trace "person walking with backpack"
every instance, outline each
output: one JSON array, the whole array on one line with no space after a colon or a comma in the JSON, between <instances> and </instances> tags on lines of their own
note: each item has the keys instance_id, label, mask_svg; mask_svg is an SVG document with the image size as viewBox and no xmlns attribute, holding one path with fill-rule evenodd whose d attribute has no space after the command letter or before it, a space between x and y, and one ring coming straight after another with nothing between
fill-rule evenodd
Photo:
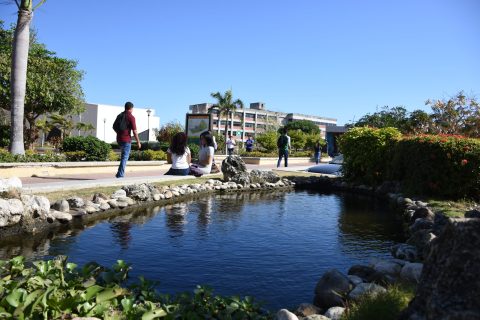
<instances>
[{"instance_id":1,"label":"person walking with backpack","mask_svg":"<svg viewBox=\"0 0 480 320\"><path fill-rule=\"evenodd\" d=\"M133 131L134 136L137 142L138 150L142 149L141 148L141 143L137 131L135 118L132 114L134 105L130 102L125 102L125 111L119 114L116 119L113 125L113 128L117 135L116 139L119 146L121 150L121 158L117 173L115 178L123 178L125 174L125 170L131 149L131 132Z\"/></svg>"},{"instance_id":2,"label":"person walking with backpack","mask_svg":"<svg viewBox=\"0 0 480 320\"><path fill-rule=\"evenodd\" d=\"M287 133L286 129L282 128L280 132L281 132L281 136L279 137L277 141L277 145L279 153L279 158L277 164L277 168L280 167L281 161L284 156L285 160L285 167L288 167L288 160L289 150L291 146L291 140Z\"/></svg>"}]
</instances>

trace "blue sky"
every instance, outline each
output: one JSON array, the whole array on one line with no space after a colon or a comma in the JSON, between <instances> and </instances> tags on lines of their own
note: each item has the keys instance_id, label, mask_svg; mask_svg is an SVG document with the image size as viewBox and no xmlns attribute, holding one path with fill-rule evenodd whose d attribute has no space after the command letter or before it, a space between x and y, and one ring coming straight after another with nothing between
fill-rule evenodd
<instances>
[{"instance_id":1,"label":"blue sky","mask_svg":"<svg viewBox=\"0 0 480 320\"><path fill-rule=\"evenodd\" d=\"M261 101L271 110L304 113L337 118L340 125L385 105L404 105L409 111L423 107L427 98L446 98L462 89L471 94L480 95L480 0L333 1L307 0L289 1L283 0L203 0L150 1L138 0L49 0L35 13L34 24L41 42L61 56L78 60L80 69L86 72L83 86L87 102L120 105L129 100L139 107L153 107L164 123L175 119L183 122L190 103L213 102L210 93L232 88L235 96L247 103ZM15 5L0 7L0 18L10 24L16 20Z\"/></svg>"}]
</instances>

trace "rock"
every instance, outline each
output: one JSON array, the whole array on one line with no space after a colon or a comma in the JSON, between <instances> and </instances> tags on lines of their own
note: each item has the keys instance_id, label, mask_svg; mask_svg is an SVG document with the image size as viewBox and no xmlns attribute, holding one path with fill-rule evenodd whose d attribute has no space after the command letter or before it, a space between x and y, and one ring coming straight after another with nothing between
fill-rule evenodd
<instances>
[{"instance_id":1,"label":"rock","mask_svg":"<svg viewBox=\"0 0 480 320\"><path fill-rule=\"evenodd\" d=\"M70 206L68 202L64 199L60 200L57 200L53 205L52 203L51 208L57 211L64 212L69 212L70 210Z\"/></svg>"},{"instance_id":2,"label":"rock","mask_svg":"<svg viewBox=\"0 0 480 320\"><path fill-rule=\"evenodd\" d=\"M404 281L412 283L416 283L415 284L420 282L420 277L422 272L423 264L421 263L407 263L402 267L400 275L400 278Z\"/></svg>"},{"instance_id":3,"label":"rock","mask_svg":"<svg viewBox=\"0 0 480 320\"><path fill-rule=\"evenodd\" d=\"M428 207L428 203L427 203L420 201L415 201L415 203L417 206L425 208Z\"/></svg>"},{"instance_id":4,"label":"rock","mask_svg":"<svg viewBox=\"0 0 480 320\"><path fill-rule=\"evenodd\" d=\"M20 221L22 216L24 213L24 206L22 202L18 199L0 199L0 227L10 226L16 224Z\"/></svg>"},{"instance_id":5,"label":"rock","mask_svg":"<svg viewBox=\"0 0 480 320\"><path fill-rule=\"evenodd\" d=\"M299 305L300 306L296 309L295 313L297 316L304 317L315 314L318 314L322 313L322 310L316 306L312 304L307 303L303 303Z\"/></svg>"},{"instance_id":6,"label":"rock","mask_svg":"<svg viewBox=\"0 0 480 320\"><path fill-rule=\"evenodd\" d=\"M94 213L99 211L96 207L88 205L86 206L84 207L86 208L84 208L87 213L90 214Z\"/></svg>"},{"instance_id":7,"label":"rock","mask_svg":"<svg viewBox=\"0 0 480 320\"><path fill-rule=\"evenodd\" d=\"M109 199L107 195L103 193L95 193L92 200L95 203L99 204L103 202L105 202Z\"/></svg>"},{"instance_id":8,"label":"rock","mask_svg":"<svg viewBox=\"0 0 480 320\"><path fill-rule=\"evenodd\" d=\"M129 204L125 201L119 200L117 200L117 207L121 209L128 207Z\"/></svg>"},{"instance_id":9,"label":"rock","mask_svg":"<svg viewBox=\"0 0 480 320\"><path fill-rule=\"evenodd\" d=\"M173 193L170 191L166 191L164 194L165 199L171 199L173 197Z\"/></svg>"},{"instance_id":10,"label":"rock","mask_svg":"<svg viewBox=\"0 0 480 320\"><path fill-rule=\"evenodd\" d=\"M421 207L417 209L416 209L411 219L411 223L414 223L417 219L421 218L431 220L433 221L434 217L434 213L429 209L426 207Z\"/></svg>"},{"instance_id":11,"label":"rock","mask_svg":"<svg viewBox=\"0 0 480 320\"><path fill-rule=\"evenodd\" d=\"M466 217L464 218L480 218L480 209L476 208L477 209L473 209L465 212L464 216Z\"/></svg>"},{"instance_id":12,"label":"rock","mask_svg":"<svg viewBox=\"0 0 480 320\"><path fill-rule=\"evenodd\" d=\"M248 173L246 172L241 172L230 178L230 179L237 184L244 186L246 186L250 184L250 177Z\"/></svg>"},{"instance_id":13,"label":"rock","mask_svg":"<svg viewBox=\"0 0 480 320\"><path fill-rule=\"evenodd\" d=\"M180 196L180 192L177 190L172 190L172 195L176 197L179 197Z\"/></svg>"},{"instance_id":14,"label":"rock","mask_svg":"<svg viewBox=\"0 0 480 320\"><path fill-rule=\"evenodd\" d=\"M335 269L331 269L324 274L320 279L316 285L315 290L314 305L323 309L327 309L334 306L343 306L344 302L341 297L345 295L350 291L351 287L349 279L344 275Z\"/></svg>"},{"instance_id":15,"label":"rock","mask_svg":"<svg viewBox=\"0 0 480 320\"><path fill-rule=\"evenodd\" d=\"M366 282L370 282L372 277L376 272L372 267L361 265L353 265L348 271L348 275L353 275L357 276Z\"/></svg>"},{"instance_id":16,"label":"rock","mask_svg":"<svg viewBox=\"0 0 480 320\"><path fill-rule=\"evenodd\" d=\"M71 197L67 199L66 199L69 204L70 208L80 208L84 207L85 203L83 199L79 197Z\"/></svg>"},{"instance_id":17,"label":"rock","mask_svg":"<svg viewBox=\"0 0 480 320\"><path fill-rule=\"evenodd\" d=\"M51 216L56 220L61 221L59 222L65 223L70 221L74 218L73 217L70 213L66 212L63 212L55 210L50 210L50 216Z\"/></svg>"},{"instance_id":18,"label":"rock","mask_svg":"<svg viewBox=\"0 0 480 320\"><path fill-rule=\"evenodd\" d=\"M112 199L116 199L126 197L127 195L126 191L122 189L118 189L120 190L115 191L111 196Z\"/></svg>"},{"instance_id":19,"label":"rock","mask_svg":"<svg viewBox=\"0 0 480 320\"><path fill-rule=\"evenodd\" d=\"M133 205L137 203L131 198L129 197L120 197L122 198L118 198L117 201L125 202L129 205Z\"/></svg>"},{"instance_id":20,"label":"rock","mask_svg":"<svg viewBox=\"0 0 480 320\"><path fill-rule=\"evenodd\" d=\"M246 173L247 169L244 161L239 156L233 155L234 156L229 156L222 161L221 170L223 174L223 180L226 181L231 181L233 177L234 177L241 173Z\"/></svg>"},{"instance_id":21,"label":"rock","mask_svg":"<svg viewBox=\"0 0 480 320\"><path fill-rule=\"evenodd\" d=\"M249 175L251 183L277 183L280 179L279 175L272 171L262 170L258 170L256 169L251 171Z\"/></svg>"},{"instance_id":22,"label":"rock","mask_svg":"<svg viewBox=\"0 0 480 320\"><path fill-rule=\"evenodd\" d=\"M412 262L418 260L418 256L416 247L406 244L402 243L400 244L394 245L391 249L392 256L395 258L405 260Z\"/></svg>"},{"instance_id":23,"label":"rock","mask_svg":"<svg viewBox=\"0 0 480 320\"><path fill-rule=\"evenodd\" d=\"M82 208L78 208L74 209L71 209L70 211L70 215L71 213L72 217L77 218L81 217L88 214L87 213L86 210Z\"/></svg>"},{"instance_id":24,"label":"rock","mask_svg":"<svg viewBox=\"0 0 480 320\"><path fill-rule=\"evenodd\" d=\"M359 285L357 284L363 283L362 277L361 279L360 277L353 275L349 275L346 277L348 277L350 281L353 285L354 286Z\"/></svg>"},{"instance_id":25,"label":"rock","mask_svg":"<svg viewBox=\"0 0 480 320\"><path fill-rule=\"evenodd\" d=\"M415 297L410 303L406 311L402 313L400 319L478 319L480 314L480 300L478 294L480 290L480 278L478 272L480 264L480 219L449 219L444 231L432 242L431 249L424 262L421 280L417 288Z\"/></svg>"},{"instance_id":26,"label":"rock","mask_svg":"<svg viewBox=\"0 0 480 320\"><path fill-rule=\"evenodd\" d=\"M276 320L299 320L297 316L286 309L282 309L278 311L275 317Z\"/></svg>"},{"instance_id":27,"label":"rock","mask_svg":"<svg viewBox=\"0 0 480 320\"><path fill-rule=\"evenodd\" d=\"M434 218L434 222L432 230L435 235L438 236L443 230L448 221L448 217L443 214L444 213L436 212Z\"/></svg>"},{"instance_id":28,"label":"rock","mask_svg":"<svg viewBox=\"0 0 480 320\"><path fill-rule=\"evenodd\" d=\"M155 188L154 187L153 185L141 184L137 184L135 185L131 185L122 187L123 190L125 190L127 196L135 200L142 201L148 201L152 199L151 192L151 190Z\"/></svg>"},{"instance_id":29,"label":"rock","mask_svg":"<svg viewBox=\"0 0 480 320\"><path fill-rule=\"evenodd\" d=\"M387 290L383 287L373 283L362 283L358 285L348 294L348 298L352 300L357 301L361 298L360 297L366 294L374 296L380 294L378 293L383 293Z\"/></svg>"},{"instance_id":30,"label":"rock","mask_svg":"<svg viewBox=\"0 0 480 320\"><path fill-rule=\"evenodd\" d=\"M115 199L109 199L111 200L107 200L108 205L112 208L118 208L118 201Z\"/></svg>"},{"instance_id":31,"label":"rock","mask_svg":"<svg viewBox=\"0 0 480 320\"><path fill-rule=\"evenodd\" d=\"M413 233L419 230L424 229L432 229L434 225L434 224L433 220L424 218L419 218L415 220L415 221L409 228L410 232Z\"/></svg>"},{"instance_id":32,"label":"rock","mask_svg":"<svg viewBox=\"0 0 480 320\"><path fill-rule=\"evenodd\" d=\"M431 230L422 229L417 231L407 240L407 243L416 247L419 258L426 257L430 248L430 244L432 240L436 237L432 232L431 234Z\"/></svg>"},{"instance_id":33,"label":"rock","mask_svg":"<svg viewBox=\"0 0 480 320\"><path fill-rule=\"evenodd\" d=\"M154 194L153 197L154 202L155 201L159 201L161 198L161 194Z\"/></svg>"},{"instance_id":34,"label":"rock","mask_svg":"<svg viewBox=\"0 0 480 320\"><path fill-rule=\"evenodd\" d=\"M394 262L381 260L381 261L376 262L373 266L374 270L376 271L387 275L396 276L400 273L401 269L400 265Z\"/></svg>"},{"instance_id":35,"label":"rock","mask_svg":"<svg viewBox=\"0 0 480 320\"><path fill-rule=\"evenodd\" d=\"M0 193L14 191L21 191L22 189L22 184L21 180L17 177L13 177L5 179L0 179Z\"/></svg>"},{"instance_id":36,"label":"rock","mask_svg":"<svg viewBox=\"0 0 480 320\"><path fill-rule=\"evenodd\" d=\"M311 315L303 318L302 320L329 320L331 319L327 317L319 314L314 314L316 315Z\"/></svg>"},{"instance_id":37,"label":"rock","mask_svg":"<svg viewBox=\"0 0 480 320\"><path fill-rule=\"evenodd\" d=\"M329 308L325 314L326 317L331 319L332 320L339 320L341 319L344 312L345 312L345 308L341 307L331 307L333 308Z\"/></svg>"},{"instance_id":38,"label":"rock","mask_svg":"<svg viewBox=\"0 0 480 320\"><path fill-rule=\"evenodd\" d=\"M102 204L101 202L99 209L103 211L110 209L111 207L107 202L103 202Z\"/></svg>"},{"instance_id":39,"label":"rock","mask_svg":"<svg viewBox=\"0 0 480 320\"><path fill-rule=\"evenodd\" d=\"M24 215L34 218L38 218L45 221L50 211L50 201L46 197L42 196L26 195L21 195L21 199L24 205Z\"/></svg>"}]
</instances>

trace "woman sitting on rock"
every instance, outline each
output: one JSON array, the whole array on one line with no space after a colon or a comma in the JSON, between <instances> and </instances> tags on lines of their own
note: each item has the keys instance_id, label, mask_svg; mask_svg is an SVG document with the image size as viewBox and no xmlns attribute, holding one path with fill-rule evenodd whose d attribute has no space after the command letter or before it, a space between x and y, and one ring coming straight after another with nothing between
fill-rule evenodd
<instances>
[{"instance_id":1,"label":"woman sitting on rock","mask_svg":"<svg viewBox=\"0 0 480 320\"><path fill-rule=\"evenodd\" d=\"M167 151L167 162L172 165L166 175L188 175L190 171L191 154L190 150L187 145L187 135L183 132L179 132L173 136L169 149Z\"/></svg>"},{"instance_id":2,"label":"woman sitting on rock","mask_svg":"<svg viewBox=\"0 0 480 320\"><path fill-rule=\"evenodd\" d=\"M214 153L214 144L212 135L209 133L200 135L200 143L201 147L199 153L199 160L197 164L192 164L190 167L191 173L196 176L200 176L204 174L209 174L211 171L213 161Z\"/></svg>"}]
</instances>

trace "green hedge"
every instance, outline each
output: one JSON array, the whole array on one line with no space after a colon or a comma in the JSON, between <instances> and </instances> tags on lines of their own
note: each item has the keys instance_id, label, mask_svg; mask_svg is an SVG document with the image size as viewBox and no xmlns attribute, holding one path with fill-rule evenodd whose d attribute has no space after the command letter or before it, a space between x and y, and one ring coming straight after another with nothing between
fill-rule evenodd
<instances>
[{"instance_id":1,"label":"green hedge","mask_svg":"<svg viewBox=\"0 0 480 320\"><path fill-rule=\"evenodd\" d=\"M167 158L166 153L160 150L158 151L148 150L144 150L146 151L131 151L129 156L129 160L140 161L149 161L156 160L154 161L162 160L166 160Z\"/></svg>"},{"instance_id":2,"label":"green hedge","mask_svg":"<svg viewBox=\"0 0 480 320\"><path fill-rule=\"evenodd\" d=\"M404 191L410 194L458 198L464 197L475 198L480 198L480 140L461 136L443 135L400 136L397 130L392 128L378 129L363 127L351 129L340 138L340 147L344 157L343 172L346 179L353 182L371 185L377 185L385 181L399 181Z\"/></svg>"},{"instance_id":3,"label":"green hedge","mask_svg":"<svg viewBox=\"0 0 480 320\"><path fill-rule=\"evenodd\" d=\"M421 194L436 195L444 197L463 197L480 198L480 140L455 136L438 135L440 136L423 135L421 136L405 137L397 142L395 147L390 178L401 182L406 191L415 194Z\"/></svg>"},{"instance_id":4,"label":"green hedge","mask_svg":"<svg viewBox=\"0 0 480 320\"><path fill-rule=\"evenodd\" d=\"M25 155L13 155L8 151L4 149L0 149L0 163L11 163L42 162L61 162L66 161L65 155L61 154L56 154L52 152L47 152L44 154L38 154L33 152L29 150L26 151Z\"/></svg>"},{"instance_id":5,"label":"green hedge","mask_svg":"<svg viewBox=\"0 0 480 320\"><path fill-rule=\"evenodd\" d=\"M278 158L278 152L267 152L253 151L251 152L241 151L239 155L243 157L263 157ZM291 152L289 153L289 157L309 157L309 158L313 156L313 152L307 151L298 151L296 152Z\"/></svg>"},{"instance_id":6,"label":"green hedge","mask_svg":"<svg viewBox=\"0 0 480 320\"><path fill-rule=\"evenodd\" d=\"M366 127L358 127L348 130L339 140L340 150L344 157L343 174L346 179L351 181L369 184L378 184L387 179L388 173L388 166L389 160L392 154L392 148L397 140L401 138L401 133L395 128L386 128L378 129Z\"/></svg>"},{"instance_id":7,"label":"green hedge","mask_svg":"<svg viewBox=\"0 0 480 320\"><path fill-rule=\"evenodd\" d=\"M214 296L211 289L198 286L193 294L184 293L173 296L160 294L154 290L157 284L141 277L137 280L129 280L128 273L131 269L130 265L120 260L110 268L106 268L94 262L88 263L80 268L76 264L67 262L66 256L59 256L53 260L37 261L27 264L24 258L20 256L7 261L0 261L0 319L71 319L77 317L97 317L103 319L147 320L156 319L271 319L270 315L263 312L250 296L243 298Z\"/></svg>"},{"instance_id":8,"label":"green hedge","mask_svg":"<svg viewBox=\"0 0 480 320\"><path fill-rule=\"evenodd\" d=\"M83 137L79 136L77 137L68 137L64 139L63 143L62 148L64 152L85 152L85 157L81 160L90 161L107 161L111 147L110 145L95 137L91 136Z\"/></svg>"}]
</instances>

